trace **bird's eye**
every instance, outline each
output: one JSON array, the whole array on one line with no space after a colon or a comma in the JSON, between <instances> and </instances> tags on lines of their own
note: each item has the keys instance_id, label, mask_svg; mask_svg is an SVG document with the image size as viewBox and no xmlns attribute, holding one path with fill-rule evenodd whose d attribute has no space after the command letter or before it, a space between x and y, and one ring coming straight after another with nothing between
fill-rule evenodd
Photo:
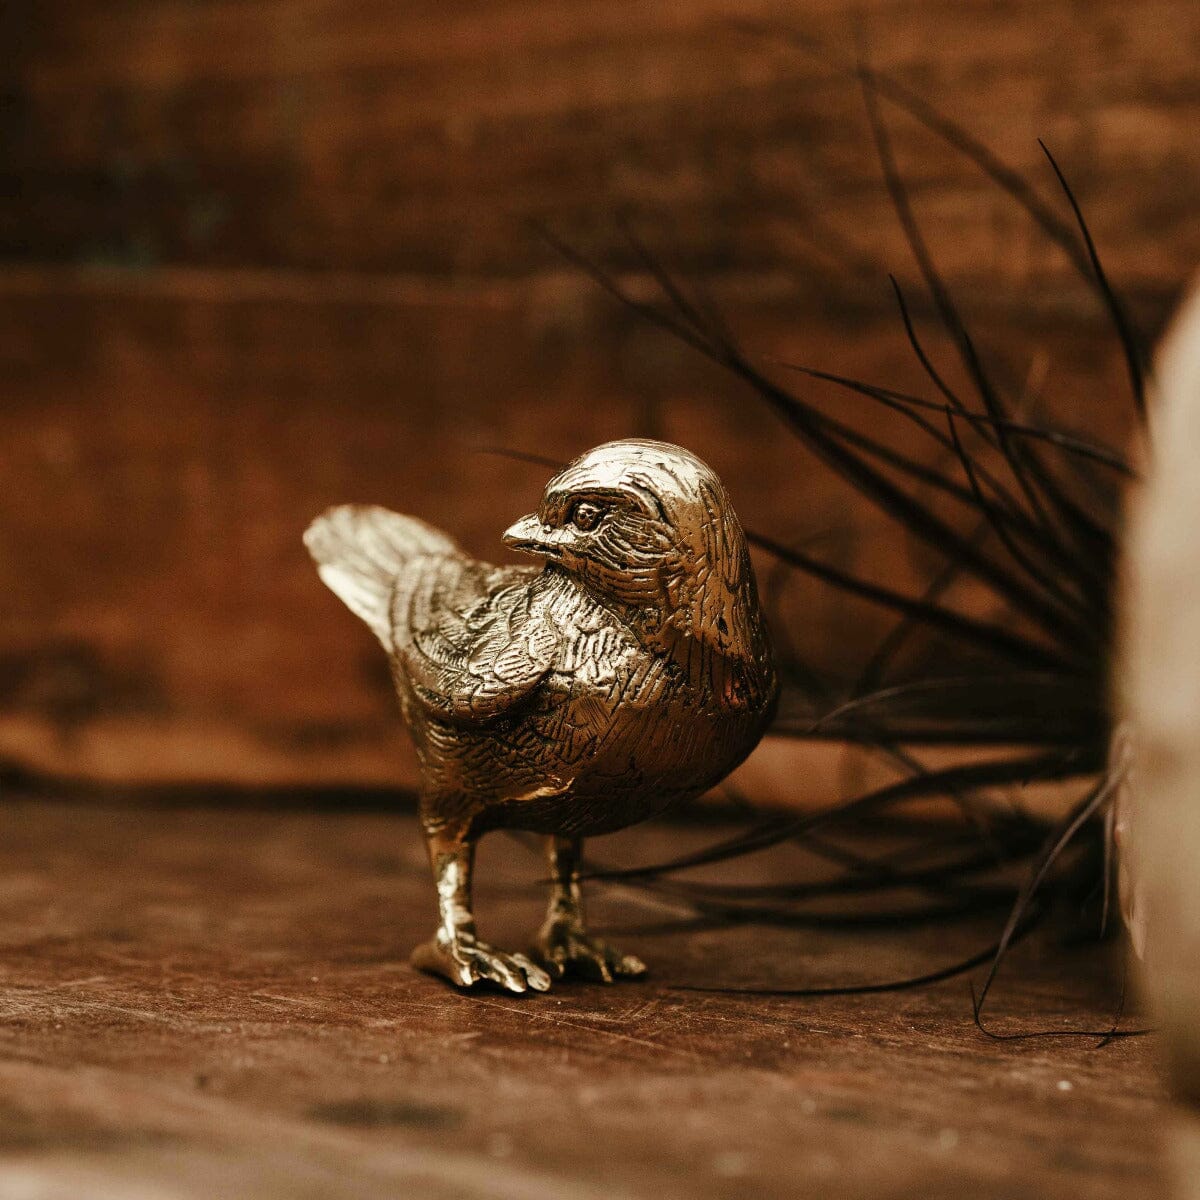
<instances>
[{"instance_id":1,"label":"bird's eye","mask_svg":"<svg viewBox=\"0 0 1200 1200\"><path fill-rule=\"evenodd\" d=\"M586 532L595 529L603 517L605 510L601 505L591 501L584 500L575 504L570 513L569 519L570 523L580 530Z\"/></svg>"}]
</instances>

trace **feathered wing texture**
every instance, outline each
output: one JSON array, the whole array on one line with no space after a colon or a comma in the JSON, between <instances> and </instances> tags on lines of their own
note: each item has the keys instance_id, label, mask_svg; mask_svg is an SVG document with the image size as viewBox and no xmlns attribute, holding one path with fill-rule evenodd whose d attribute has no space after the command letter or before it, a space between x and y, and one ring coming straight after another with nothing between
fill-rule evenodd
<instances>
[{"instance_id":1,"label":"feathered wing texture","mask_svg":"<svg viewBox=\"0 0 1200 1200\"><path fill-rule=\"evenodd\" d=\"M417 699L428 711L444 719L462 722L484 721L500 714L527 695L551 670L559 654L559 634L544 605L535 605L529 584L539 572L537 568L498 568L471 560L451 538L422 521L376 506L345 505L331 508L310 525L303 538L324 583L371 628L385 648L393 652Z\"/></svg>"},{"instance_id":2,"label":"feathered wing texture","mask_svg":"<svg viewBox=\"0 0 1200 1200\"><path fill-rule=\"evenodd\" d=\"M454 557L463 558L463 552L451 538L423 521L376 506L344 505L331 508L311 523L304 535L304 542L317 565L321 580L369 626L388 651L394 649L389 607L397 578L418 559Z\"/></svg>"},{"instance_id":3,"label":"feathered wing texture","mask_svg":"<svg viewBox=\"0 0 1200 1200\"><path fill-rule=\"evenodd\" d=\"M395 590L392 615L397 660L421 705L439 718L460 723L482 722L500 715L529 695L553 668L559 656L561 638L546 599L529 586L540 572L538 568L500 568L462 558L424 558Z\"/></svg>"}]
</instances>

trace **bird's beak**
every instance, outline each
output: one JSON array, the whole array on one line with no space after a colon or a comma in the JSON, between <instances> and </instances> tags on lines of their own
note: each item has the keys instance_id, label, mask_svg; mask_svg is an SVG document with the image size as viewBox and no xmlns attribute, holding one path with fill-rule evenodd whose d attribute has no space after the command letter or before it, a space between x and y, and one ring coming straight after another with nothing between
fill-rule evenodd
<instances>
[{"instance_id":1,"label":"bird's beak","mask_svg":"<svg viewBox=\"0 0 1200 1200\"><path fill-rule=\"evenodd\" d=\"M503 543L510 548L518 551L545 556L553 555L557 549L550 542L537 514L530 514L523 517L511 526L502 536Z\"/></svg>"}]
</instances>

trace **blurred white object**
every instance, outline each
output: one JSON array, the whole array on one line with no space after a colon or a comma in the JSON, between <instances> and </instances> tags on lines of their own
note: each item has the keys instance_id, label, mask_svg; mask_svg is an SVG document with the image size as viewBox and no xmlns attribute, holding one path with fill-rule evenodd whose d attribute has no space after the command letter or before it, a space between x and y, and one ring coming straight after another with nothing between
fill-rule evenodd
<instances>
[{"instance_id":1,"label":"blurred white object","mask_svg":"<svg viewBox=\"0 0 1200 1200\"><path fill-rule=\"evenodd\" d=\"M1194 290L1169 330L1157 357L1146 480L1131 504L1127 544L1123 643L1119 690L1132 733L1134 768L1121 790L1115 826L1121 847L1122 903L1136 949L1143 960L1143 980L1162 1034L1165 1059L1174 1095L1192 1107L1177 1145L1179 1194L1200 1197L1200 1177L1185 1161L1197 1162L1200 1115L1200 290Z\"/></svg>"}]
</instances>

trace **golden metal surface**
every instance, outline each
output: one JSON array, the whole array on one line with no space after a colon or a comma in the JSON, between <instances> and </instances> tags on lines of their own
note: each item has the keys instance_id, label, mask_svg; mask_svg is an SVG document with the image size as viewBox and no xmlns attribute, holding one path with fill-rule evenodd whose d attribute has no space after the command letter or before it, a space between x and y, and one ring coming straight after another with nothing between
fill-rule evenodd
<instances>
[{"instance_id":1,"label":"golden metal surface","mask_svg":"<svg viewBox=\"0 0 1200 1200\"><path fill-rule=\"evenodd\" d=\"M645 966L588 934L578 876L581 840L632 824L713 786L750 753L770 719L778 683L744 534L720 480L701 460L677 446L645 440L623 440L600 446L571 463L548 482L538 511L517 521L504 535L505 544L543 560L539 567L498 567L470 559L448 536L415 518L368 506L336 506L312 523L304 538L323 580L374 632L388 652L404 719L414 740L421 769L421 817L437 887L440 923L433 938L413 952L413 963L465 987L484 980L516 992L545 989L567 973L604 981L643 974ZM477 939L471 902L472 853L479 835L500 827L544 833L553 884L548 914L530 956L504 953Z\"/></svg>"}]
</instances>

